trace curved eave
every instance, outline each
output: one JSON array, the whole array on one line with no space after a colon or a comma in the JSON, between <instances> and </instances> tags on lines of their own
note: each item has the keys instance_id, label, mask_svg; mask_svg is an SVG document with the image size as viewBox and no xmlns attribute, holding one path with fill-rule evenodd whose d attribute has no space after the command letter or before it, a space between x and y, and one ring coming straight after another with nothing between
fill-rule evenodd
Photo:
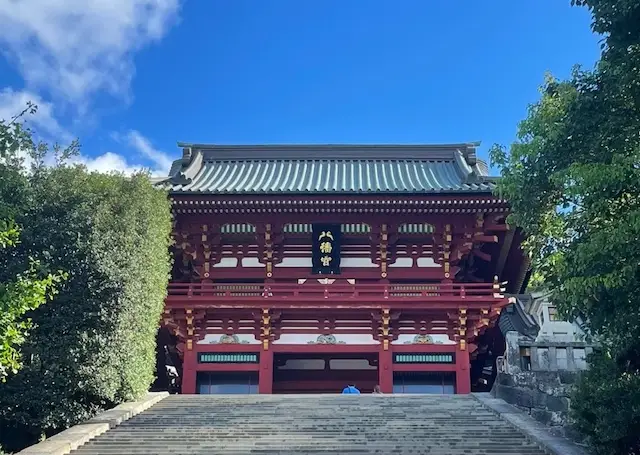
<instances>
[{"instance_id":1,"label":"curved eave","mask_svg":"<svg viewBox=\"0 0 640 455\"><path fill-rule=\"evenodd\" d=\"M515 295L516 301L503 309L498 322L499 328L504 335L510 331L515 331L522 335L533 337L535 337L540 329L535 319L525 310L525 300L532 298L528 295Z\"/></svg>"},{"instance_id":2,"label":"curved eave","mask_svg":"<svg viewBox=\"0 0 640 455\"><path fill-rule=\"evenodd\" d=\"M169 194L173 196L231 196L236 195L241 196L254 195L277 196L308 196L312 195L323 196L389 196L400 195L404 196L417 195L458 195L462 194L475 195L479 195L484 194L489 195L493 194L492 189L470 189L440 190L427 189L423 190L385 192L379 191L343 191L323 192L311 190L307 191L226 191L193 191L169 190Z\"/></svg>"}]
</instances>

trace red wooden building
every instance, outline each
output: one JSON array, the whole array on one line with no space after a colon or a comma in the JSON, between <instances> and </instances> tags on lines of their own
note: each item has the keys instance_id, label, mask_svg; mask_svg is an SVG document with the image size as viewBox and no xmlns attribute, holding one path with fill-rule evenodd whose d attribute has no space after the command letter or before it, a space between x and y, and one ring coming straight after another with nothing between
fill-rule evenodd
<instances>
[{"instance_id":1,"label":"red wooden building","mask_svg":"<svg viewBox=\"0 0 640 455\"><path fill-rule=\"evenodd\" d=\"M162 324L174 334L182 365L182 393L278 393L339 392L348 383L355 383L365 393L379 383L383 392L469 393L471 389L472 364L479 354L500 348L493 328L502 308L510 302L504 292L517 293L524 282L527 266L520 249L520 234L505 223L509 204L492 193L495 183L484 162L476 158L474 143L442 145L289 145L225 146L182 143L183 157L174 163L169 176L157 183L169 188L175 220L175 264Z\"/></svg>"}]
</instances>

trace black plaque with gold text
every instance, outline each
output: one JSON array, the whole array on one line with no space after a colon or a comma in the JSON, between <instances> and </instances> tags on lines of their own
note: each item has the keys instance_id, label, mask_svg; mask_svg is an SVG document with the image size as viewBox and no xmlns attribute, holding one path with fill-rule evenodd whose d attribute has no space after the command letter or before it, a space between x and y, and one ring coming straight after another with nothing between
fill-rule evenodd
<instances>
[{"instance_id":1,"label":"black plaque with gold text","mask_svg":"<svg viewBox=\"0 0 640 455\"><path fill-rule=\"evenodd\" d=\"M340 257L341 235L341 224L313 224L312 235L312 274L340 274Z\"/></svg>"}]
</instances>

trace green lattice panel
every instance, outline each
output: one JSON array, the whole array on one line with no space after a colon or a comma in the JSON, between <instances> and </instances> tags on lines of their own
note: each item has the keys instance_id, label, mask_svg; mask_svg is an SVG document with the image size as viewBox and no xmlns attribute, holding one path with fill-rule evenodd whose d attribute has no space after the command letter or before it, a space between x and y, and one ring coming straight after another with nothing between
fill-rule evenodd
<instances>
[{"instance_id":1,"label":"green lattice panel","mask_svg":"<svg viewBox=\"0 0 640 455\"><path fill-rule=\"evenodd\" d=\"M200 353L198 357L198 363L209 363L207 364L216 363L259 363L258 354L254 353Z\"/></svg>"},{"instance_id":2,"label":"green lattice panel","mask_svg":"<svg viewBox=\"0 0 640 455\"><path fill-rule=\"evenodd\" d=\"M405 364L450 364L454 363L454 358L453 354L394 354L394 363Z\"/></svg>"}]
</instances>

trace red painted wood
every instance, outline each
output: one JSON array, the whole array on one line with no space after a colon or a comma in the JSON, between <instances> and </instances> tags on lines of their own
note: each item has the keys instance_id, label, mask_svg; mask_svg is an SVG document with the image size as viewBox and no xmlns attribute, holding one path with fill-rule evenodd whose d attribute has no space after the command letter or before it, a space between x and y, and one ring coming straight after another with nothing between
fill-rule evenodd
<instances>
[{"instance_id":1,"label":"red painted wood","mask_svg":"<svg viewBox=\"0 0 640 455\"><path fill-rule=\"evenodd\" d=\"M391 348L385 351L380 348L379 349L378 383L382 393L393 393L393 374L394 370L393 359Z\"/></svg>"},{"instance_id":2,"label":"red painted wood","mask_svg":"<svg viewBox=\"0 0 640 455\"><path fill-rule=\"evenodd\" d=\"M394 353L447 353L456 352L457 348L455 344L448 345L442 344L392 344Z\"/></svg>"},{"instance_id":3,"label":"red painted wood","mask_svg":"<svg viewBox=\"0 0 640 455\"><path fill-rule=\"evenodd\" d=\"M183 357L183 371L181 389L182 394L196 394L196 387L197 355L195 350L189 350L185 349Z\"/></svg>"},{"instance_id":4,"label":"red painted wood","mask_svg":"<svg viewBox=\"0 0 640 455\"><path fill-rule=\"evenodd\" d=\"M393 300L383 301L370 300L366 301L341 301L334 298L325 300L310 301L284 302L273 299L266 299L262 300L254 299L244 302L231 299L227 301L215 300L210 300L206 297L191 298L183 297L170 297L165 302L165 307L169 309L181 309L188 308L196 310L206 309L223 310L263 309L278 310L300 310L309 309L326 311L337 310L379 310L383 309L398 310L412 309L417 310L456 310L463 308L473 310L501 308L509 303L507 298L494 298L490 297L465 300L461 300L454 297L442 297L442 300L426 301L397 301Z\"/></svg>"},{"instance_id":5,"label":"red painted wood","mask_svg":"<svg viewBox=\"0 0 640 455\"><path fill-rule=\"evenodd\" d=\"M444 279L444 270L440 268L430 267L387 267L388 279L413 279L417 281L422 280L440 280ZM236 279L241 276L244 279L261 279L265 278L265 269L262 267L246 267L224 268L212 268L211 277L217 280L227 280ZM300 279L315 280L322 278L322 276L311 274L309 268L287 267L274 267L273 272L273 279L284 280L296 280ZM340 278L361 280L365 279L374 280L379 280L381 272L379 268L342 268Z\"/></svg>"},{"instance_id":6,"label":"red painted wood","mask_svg":"<svg viewBox=\"0 0 640 455\"><path fill-rule=\"evenodd\" d=\"M429 289L415 289L421 284L407 286L382 283L342 284L323 285L319 284L302 285L287 283L260 284L258 290L255 283L240 284L236 283L179 283L173 282L169 284L166 308L182 308L189 307L193 309L211 308L379 308L383 306L395 308L409 304L415 309L456 309L463 306L469 307L505 306L509 300L501 295L496 295L492 283L448 283L437 285L431 285ZM246 290L238 290L240 286L246 286ZM232 284L235 288L229 289Z\"/></svg>"},{"instance_id":7,"label":"red painted wood","mask_svg":"<svg viewBox=\"0 0 640 455\"><path fill-rule=\"evenodd\" d=\"M271 394L273 390L273 365L274 355L273 351L269 349L270 350L263 350L260 352L259 375L259 379L258 390L260 394Z\"/></svg>"},{"instance_id":8,"label":"red painted wood","mask_svg":"<svg viewBox=\"0 0 640 455\"><path fill-rule=\"evenodd\" d=\"M349 354L354 353L377 353L379 349L379 345L377 344L366 345L344 344L272 344L271 349L276 353L321 353L328 354L345 353Z\"/></svg>"},{"instance_id":9,"label":"red painted wood","mask_svg":"<svg viewBox=\"0 0 640 455\"><path fill-rule=\"evenodd\" d=\"M262 352L261 345L257 344L233 344L217 343L215 344L196 344L194 348L197 352L202 353L214 353L218 352L227 353L245 353Z\"/></svg>"},{"instance_id":10,"label":"red painted wood","mask_svg":"<svg viewBox=\"0 0 640 455\"><path fill-rule=\"evenodd\" d=\"M469 394L471 391L470 367L469 352L468 350L462 350L458 349L456 353L456 394Z\"/></svg>"},{"instance_id":11,"label":"red painted wood","mask_svg":"<svg viewBox=\"0 0 640 455\"><path fill-rule=\"evenodd\" d=\"M285 206L296 205L301 208L312 206L328 206L330 201L334 201L332 205L336 205L335 201L343 202L351 208L360 206L364 206L364 202L375 200L377 204L391 208L395 208L400 204L405 203L415 209L443 205L447 202L457 201L456 206L462 207L481 204L485 208L508 207L507 202L499 199L489 192L482 194L456 194L452 195L434 194L408 195L372 195L368 196L354 195L323 195L319 194L301 195L188 195L172 194L175 208L180 208L182 204L175 204L175 202L186 202L186 206L191 209L200 208L208 209L213 206L224 206L235 211L240 207L248 205L266 207L272 206L276 209ZM298 223L304 222L301 213L291 215L291 222ZM273 213L279 218L285 217L283 212ZM340 219L345 218L351 214L341 212ZM325 214L317 213L312 213L316 218ZM211 221L210 217L200 216ZM353 214L355 220L358 214ZM299 204L292 204L292 202L299 202ZM368 202L367 207L373 205ZM276 200L281 202L275 204ZM492 203L492 201L501 201Z\"/></svg>"},{"instance_id":12,"label":"red painted wood","mask_svg":"<svg viewBox=\"0 0 640 455\"><path fill-rule=\"evenodd\" d=\"M259 364L247 364L225 363L217 363L213 364L197 364L197 371L216 372L252 372L259 371Z\"/></svg>"},{"instance_id":13,"label":"red painted wood","mask_svg":"<svg viewBox=\"0 0 640 455\"><path fill-rule=\"evenodd\" d=\"M414 283L392 284L380 283L334 284L306 283L301 285L294 283L272 283L268 284L254 283L190 283L170 282L168 288L168 296L184 296L194 299L198 297L204 297L211 301L220 300L258 300L262 301L271 299L303 301L324 300L329 298L350 299L367 301L372 299L388 301L395 300L426 300L438 301L444 299L468 299L493 297L494 291L492 283L450 283L446 284L428 283Z\"/></svg>"}]
</instances>

